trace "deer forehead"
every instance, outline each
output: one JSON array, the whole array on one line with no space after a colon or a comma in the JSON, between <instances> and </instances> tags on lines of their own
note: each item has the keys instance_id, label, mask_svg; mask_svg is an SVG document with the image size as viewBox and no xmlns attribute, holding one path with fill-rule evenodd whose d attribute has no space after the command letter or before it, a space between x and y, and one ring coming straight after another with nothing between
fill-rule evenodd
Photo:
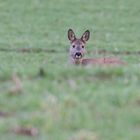
<instances>
[{"instance_id":1,"label":"deer forehead","mask_svg":"<svg viewBox=\"0 0 140 140\"><path fill-rule=\"evenodd\" d=\"M82 46L80 45L85 45L83 41L81 39L77 39L71 43L73 44L71 45Z\"/></svg>"}]
</instances>

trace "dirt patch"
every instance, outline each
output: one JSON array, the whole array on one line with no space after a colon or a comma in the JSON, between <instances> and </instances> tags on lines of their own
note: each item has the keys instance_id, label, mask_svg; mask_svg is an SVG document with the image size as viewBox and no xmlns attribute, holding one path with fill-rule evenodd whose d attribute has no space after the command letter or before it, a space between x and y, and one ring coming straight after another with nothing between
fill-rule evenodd
<instances>
[{"instance_id":1,"label":"dirt patch","mask_svg":"<svg viewBox=\"0 0 140 140\"><path fill-rule=\"evenodd\" d=\"M9 117L11 114L12 113L1 111L0 112L0 118L2 118Z\"/></svg>"},{"instance_id":2,"label":"dirt patch","mask_svg":"<svg viewBox=\"0 0 140 140\"><path fill-rule=\"evenodd\" d=\"M36 136L38 133L38 129L36 128L30 127L32 128L26 127L18 127L20 126L17 127L12 129L12 132L18 135L31 136Z\"/></svg>"},{"instance_id":3,"label":"dirt patch","mask_svg":"<svg viewBox=\"0 0 140 140\"><path fill-rule=\"evenodd\" d=\"M140 55L140 51L110 51L103 49L99 50L94 51L96 50L91 51L88 51L88 53L97 54L108 54L121 55Z\"/></svg>"},{"instance_id":4,"label":"dirt patch","mask_svg":"<svg viewBox=\"0 0 140 140\"><path fill-rule=\"evenodd\" d=\"M134 103L135 104L138 106L140 106L140 97L136 99Z\"/></svg>"},{"instance_id":5,"label":"dirt patch","mask_svg":"<svg viewBox=\"0 0 140 140\"><path fill-rule=\"evenodd\" d=\"M12 49L0 48L0 51L3 52L12 52L25 53L38 53L42 52L53 53L57 53L58 51L54 49L50 49L36 48L14 48Z\"/></svg>"}]
</instances>

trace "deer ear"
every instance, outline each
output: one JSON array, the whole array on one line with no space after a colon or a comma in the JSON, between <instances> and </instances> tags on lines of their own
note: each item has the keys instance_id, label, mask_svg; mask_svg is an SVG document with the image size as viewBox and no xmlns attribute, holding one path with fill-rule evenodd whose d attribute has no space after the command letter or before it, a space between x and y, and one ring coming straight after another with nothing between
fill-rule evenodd
<instances>
[{"instance_id":1,"label":"deer ear","mask_svg":"<svg viewBox=\"0 0 140 140\"><path fill-rule=\"evenodd\" d=\"M76 38L74 33L72 29L69 29L68 32L68 38L70 41L74 41Z\"/></svg>"},{"instance_id":2,"label":"deer ear","mask_svg":"<svg viewBox=\"0 0 140 140\"><path fill-rule=\"evenodd\" d=\"M89 40L90 35L90 31L88 30L86 30L82 36L81 39L85 42Z\"/></svg>"}]
</instances>

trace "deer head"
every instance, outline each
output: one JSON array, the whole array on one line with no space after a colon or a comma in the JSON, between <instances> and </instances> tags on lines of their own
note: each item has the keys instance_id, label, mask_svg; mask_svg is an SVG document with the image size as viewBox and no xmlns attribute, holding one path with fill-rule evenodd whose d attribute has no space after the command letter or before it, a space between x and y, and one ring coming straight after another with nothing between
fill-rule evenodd
<instances>
[{"instance_id":1,"label":"deer head","mask_svg":"<svg viewBox=\"0 0 140 140\"><path fill-rule=\"evenodd\" d=\"M71 46L70 47L70 52L69 50L70 54L70 57L75 64L79 64L82 60L82 58L83 58L86 51L85 50L85 46L87 41L89 40L90 34L89 30L86 30L83 34L80 39L78 38L76 38L75 34L72 29L69 29L68 32L68 38L70 41Z\"/></svg>"}]
</instances>

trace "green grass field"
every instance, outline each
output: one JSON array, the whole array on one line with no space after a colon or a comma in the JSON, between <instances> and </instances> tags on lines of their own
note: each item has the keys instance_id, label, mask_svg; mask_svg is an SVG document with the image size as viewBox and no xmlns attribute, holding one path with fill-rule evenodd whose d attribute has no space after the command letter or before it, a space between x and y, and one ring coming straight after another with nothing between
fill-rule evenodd
<instances>
[{"instance_id":1,"label":"green grass field","mask_svg":"<svg viewBox=\"0 0 140 140\"><path fill-rule=\"evenodd\" d=\"M0 90L0 140L35 140L124 140L140 140L140 54L140 5L140 0L72 0L68 1L64 0L0 0ZM115 67L92 66L88 67L74 66L68 64L68 54L69 42L67 38L67 31L71 27L79 37L86 29L90 29L91 35L90 39L87 45L88 52L87 57L92 57L117 56L128 64L124 66ZM15 80L11 78L15 75L22 85L20 89L12 91L13 85L15 88ZM24 133L20 128L25 129L37 129L37 135ZM109 53L98 53L106 51Z\"/></svg>"}]
</instances>

